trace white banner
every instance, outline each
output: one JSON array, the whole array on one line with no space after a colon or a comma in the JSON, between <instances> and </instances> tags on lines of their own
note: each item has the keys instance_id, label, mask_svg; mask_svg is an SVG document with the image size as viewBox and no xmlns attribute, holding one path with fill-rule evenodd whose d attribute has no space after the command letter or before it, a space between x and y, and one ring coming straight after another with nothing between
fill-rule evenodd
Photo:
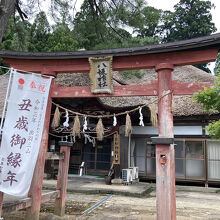
<instances>
[{"instance_id":1,"label":"white banner","mask_svg":"<svg viewBox=\"0 0 220 220\"><path fill-rule=\"evenodd\" d=\"M51 78L42 78L41 76L34 74L21 74L14 71L14 74L11 89L3 131L0 153L0 191L15 196L26 196L30 187L35 166L40 146L48 98L49 89L50 89Z\"/></svg>"}]
</instances>

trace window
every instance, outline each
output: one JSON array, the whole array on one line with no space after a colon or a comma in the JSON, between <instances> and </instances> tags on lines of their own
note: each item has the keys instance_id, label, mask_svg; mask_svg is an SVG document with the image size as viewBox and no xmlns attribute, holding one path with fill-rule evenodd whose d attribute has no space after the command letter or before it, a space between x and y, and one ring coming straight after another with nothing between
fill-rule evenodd
<instances>
[{"instance_id":1,"label":"window","mask_svg":"<svg viewBox=\"0 0 220 220\"><path fill-rule=\"evenodd\" d=\"M175 170L176 178L183 179L205 179L206 175L205 168L205 141L196 139L175 139ZM156 164L155 145L149 143L149 139L141 137L136 137L131 139L131 165L139 167L140 174L145 175L149 177L154 176L155 178L156 172ZM218 162L211 161L212 157L215 153L213 152L217 150L217 144L212 142L212 145L210 142L210 148L209 152L210 158L209 167L213 166L214 163L216 167L215 171L209 172L209 177L211 178L216 175L213 172L217 173L218 178L220 178L220 146L219 147ZM217 165L219 168L218 170Z\"/></svg>"},{"instance_id":2,"label":"window","mask_svg":"<svg viewBox=\"0 0 220 220\"><path fill-rule=\"evenodd\" d=\"M220 179L220 141L214 141L208 140L207 143L207 149L208 167L208 179Z\"/></svg>"},{"instance_id":3,"label":"window","mask_svg":"<svg viewBox=\"0 0 220 220\"><path fill-rule=\"evenodd\" d=\"M147 174L150 175L156 175L156 160L155 145L151 144L147 144Z\"/></svg>"},{"instance_id":4,"label":"window","mask_svg":"<svg viewBox=\"0 0 220 220\"><path fill-rule=\"evenodd\" d=\"M205 177L204 158L204 146L202 141L185 141L186 162L186 177L189 178L203 178Z\"/></svg>"},{"instance_id":5,"label":"window","mask_svg":"<svg viewBox=\"0 0 220 220\"><path fill-rule=\"evenodd\" d=\"M184 141L182 140L177 140L174 142L175 146L175 171L176 177L180 178L184 178L185 174L185 158L184 154L185 156L184 149Z\"/></svg>"}]
</instances>

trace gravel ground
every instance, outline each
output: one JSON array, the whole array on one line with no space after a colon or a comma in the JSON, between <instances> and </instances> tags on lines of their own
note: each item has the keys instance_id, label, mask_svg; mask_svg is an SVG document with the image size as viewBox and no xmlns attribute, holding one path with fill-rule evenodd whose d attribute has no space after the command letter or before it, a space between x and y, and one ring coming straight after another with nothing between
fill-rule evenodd
<instances>
[{"instance_id":1,"label":"gravel ground","mask_svg":"<svg viewBox=\"0 0 220 220\"><path fill-rule=\"evenodd\" d=\"M99 207L87 215L80 219L80 217L84 211L101 200L108 195L94 194L70 193L67 194L66 215L63 219L73 220L76 219L107 220L129 220L144 219L150 220L156 219L156 203L155 190L148 195L141 198L124 196L119 195L115 195L104 203ZM210 192L191 191L186 191L182 189L177 191L176 195L177 207L177 219L181 220L196 219L205 219L203 220L212 219L220 219L220 194L212 191ZM53 201L42 205L40 219L45 220L60 220L60 217L56 217L52 215L54 209L54 205ZM5 220L11 220L24 219L24 211L20 211L6 216L3 216Z\"/></svg>"}]
</instances>

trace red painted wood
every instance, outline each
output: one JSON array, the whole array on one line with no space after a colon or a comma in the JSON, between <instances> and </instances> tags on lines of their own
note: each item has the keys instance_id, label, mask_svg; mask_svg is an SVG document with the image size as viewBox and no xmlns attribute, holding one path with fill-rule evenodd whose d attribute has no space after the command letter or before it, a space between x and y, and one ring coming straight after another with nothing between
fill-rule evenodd
<instances>
[{"instance_id":1,"label":"red painted wood","mask_svg":"<svg viewBox=\"0 0 220 220\"><path fill-rule=\"evenodd\" d=\"M178 80L173 80L172 82L172 86L173 94L176 95L191 95L195 93L196 92L203 90L207 87L209 88L211 86L210 83L200 83L202 82L196 83L178 83Z\"/></svg>"},{"instance_id":2,"label":"red painted wood","mask_svg":"<svg viewBox=\"0 0 220 220\"><path fill-rule=\"evenodd\" d=\"M155 82L154 84L142 85L128 85L118 86L114 86L114 93L112 94L95 94L91 93L91 90L89 86L85 87L60 87L56 85L52 88L52 98L66 98L83 97L81 98L90 97L110 97L129 96L153 96L157 95L157 85Z\"/></svg>"},{"instance_id":3,"label":"red painted wood","mask_svg":"<svg viewBox=\"0 0 220 220\"><path fill-rule=\"evenodd\" d=\"M174 90L174 94L182 94L188 86L188 91L197 89L185 84L185 88L175 88L175 82L172 89L171 74L172 65L177 66L204 63L216 60L218 49L207 49L205 50L185 51L143 55L127 56L119 56L113 58L113 70L142 69L155 67L158 72L158 93L159 97L163 96L165 92ZM175 186L175 174L174 153L174 149L173 145L169 146L163 145L157 145L156 150L157 180L157 211L158 219L176 219ZM89 72L90 68L88 61L88 59L76 59L36 60L26 59L4 58L4 62L17 69L34 72L41 72L46 74L63 73ZM33 205L27 211L27 219L37 220L39 216L44 165L47 145L51 105L51 99L48 104L43 134L42 142L34 175L30 192ZM159 100L158 108L159 120L159 136L169 136L173 137L173 120L171 110L172 95L170 94ZM116 96L131 96L136 92L137 95L141 95L143 90L141 89L137 91L136 89L129 85L125 90L120 91L121 88L117 88L115 92ZM57 88L57 91L53 89L53 97L56 95L62 97L61 91L68 97L73 97L71 93L73 92L75 98L79 89L72 90ZM63 203L65 204L65 190L60 197L59 203L59 207L63 208ZM62 188L63 191L66 179L60 179L57 186ZM89 97L88 88L85 88L85 91L80 93L83 97ZM166 162L163 166L160 162L161 155L166 157ZM145 96L150 92L146 85ZM94 97L99 97L102 95L97 95ZM59 212L62 213L63 209ZM82 97L78 95L77 97Z\"/></svg>"},{"instance_id":4,"label":"red painted wood","mask_svg":"<svg viewBox=\"0 0 220 220\"><path fill-rule=\"evenodd\" d=\"M26 197L28 198L22 199L18 202L17 203L17 199L15 203L12 202L4 206L3 209L4 214L16 211L30 207L32 204L32 199L30 197ZM54 191L48 192L42 194L41 199L41 203L47 202L58 197L60 197L60 191L58 190Z\"/></svg>"},{"instance_id":5,"label":"red painted wood","mask_svg":"<svg viewBox=\"0 0 220 220\"><path fill-rule=\"evenodd\" d=\"M114 93L112 94L92 94L89 86L85 87L87 86L79 87L59 87L59 85L55 84L52 89L52 95L51 93L52 98L80 98L78 97L84 98L105 97L119 97L124 96L122 97L141 96L156 96L157 94L157 89L158 85L157 81L152 81L152 83L151 84L141 85L130 85L114 86ZM194 93L204 89L204 87L210 87L210 83L179 83L176 81L172 81L172 90L174 95L190 95L194 94Z\"/></svg>"},{"instance_id":6,"label":"red painted wood","mask_svg":"<svg viewBox=\"0 0 220 220\"><path fill-rule=\"evenodd\" d=\"M43 193L42 196L41 203L48 202L49 201L57 198L60 197L60 190L55 190L57 191L46 192L48 193Z\"/></svg>"},{"instance_id":7,"label":"red painted wood","mask_svg":"<svg viewBox=\"0 0 220 220\"><path fill-rule=\"evenodd\" d=\"M26 219L37 220L39 219L39 214L41 201L42 187L44 172L45 161L48 143L48 136L50 119L51 109L52 104L51 97L51 89L48 98L47 108L46 110L44 126L42 136L41 143L38 156L37 162L35 168L34 174L32 180L31 186L29 191L28 196L32 198L32 206L28 208L27 207L27 212ZM51 83L53 86L54 81L53 79Z\"/></svg>"},{"instance_id":8,"label":"red painted wood","mask_svg":"<svg viewBox=\"0 0 220 220\"><path fill-rule=\"evenodd\" d=\"M64 153L64 160L60 160L59 163L59 167L57 183L57 190L60 190L60 197L56 198L55 205L55 212L54 212L56 215L63 216L65 215L65 209L66 191L68 179L69 162L70 154L70 147L68 146L61 146L60 149L60 153Z\"/></svg>"},{"instance_id":9,"label":"red painted wood","mask_svg":"<svg viewBox=\"0 0 220 220\"><path fill-rule=\"evenodd\" d=\"M175 187L175 164L174 145L156 145L156 183L157 207L157 220L176 220L176 210ZM158 73L158 96L159 100L158 105L158 114L159 132L159 136L174 137L173 125L172 104L172 95L173 94L169 93L172 89L172 74L173 66L169 64L163 64L156 65L156 70ZM166 163L164 164L160 161L164 162L165 159ZM163 95L169 92L166 96Z\"/></svg>"},{"instance_id":10,"label":"red painted wood","mask_svg":"<svg viewBox=\"0 0 220 220\"><path fill-rule=\"evenodd\" d=\"M189 65L210 62L215 61L218 53L218 49L205 49L207 50L185 51L154 54L123 56L119 56L113 57L113 70L118 71L120 70L137 69L153 68L159 63L171 63L176 66ZM90 68L89 64L88 59L83 58L73 59L34 59L36 60L30 59L3 58L4 62L8 64L15 69L19 69L27 71L36 72L40 72L44 67L47 71L59 73L89 72Z\"/></svg>"},{"instance_id":11,"label":"red painted wood","mask_svg":"<svg viewBox=\"0 0 220 220\"><path fill-rule=\"evenodd\" d=\"M4 193L2 192L0 192L0 218L2 215L2 211L3 201Z\"/></svg>"},{"instance_id":12,"label":"red painted wood","mask_svg":"<svg viewBox=\"0 0 220 220\"><path fill-rule=\"evenodd\" d=\"M23 199L19 202L16 201L15 203L12 202L6 205L4 205L3 210L3 212L4 214L13 212L23 209L30 207L32 204L32 199L30 198L26 198L25 200Z\"/></svg>"}]
</instances>

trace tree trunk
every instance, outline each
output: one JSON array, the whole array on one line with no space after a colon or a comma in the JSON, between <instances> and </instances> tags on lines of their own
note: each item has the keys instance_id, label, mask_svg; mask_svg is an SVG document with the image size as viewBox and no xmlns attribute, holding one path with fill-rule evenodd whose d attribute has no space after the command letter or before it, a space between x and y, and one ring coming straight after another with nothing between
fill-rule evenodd
<instances>
[{"instance_id":1,"label":"tree trunk","mask_svg":"<svg viewBox=\"0 0 220 220\"><path fill-rule=\"evenodd\" d=\"M16 0L0 0L0 44L2 41L2 39L6 28L10 17L14 11L16 2Z\"/></svg>"}]
</instances>

